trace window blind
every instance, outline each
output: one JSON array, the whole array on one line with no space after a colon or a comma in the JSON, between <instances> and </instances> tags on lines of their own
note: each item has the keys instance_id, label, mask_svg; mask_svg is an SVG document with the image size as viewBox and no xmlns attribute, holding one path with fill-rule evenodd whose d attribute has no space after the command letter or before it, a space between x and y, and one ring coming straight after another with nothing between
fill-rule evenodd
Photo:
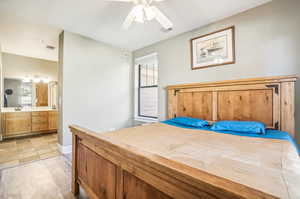
<instances>
[{"instance_id":1,"label":"window blind","mask_svg":"<svg viewBox=\"0 0 300 199\"><path fill-rule=\"evenodd\" d=\"M139 100L138 108L139 106L138 115L141 117L157 118L158 116L158 68L155 62L151 64L140 64L139 67L139 92L138 94Z\"/></svg>"}]
</instances>

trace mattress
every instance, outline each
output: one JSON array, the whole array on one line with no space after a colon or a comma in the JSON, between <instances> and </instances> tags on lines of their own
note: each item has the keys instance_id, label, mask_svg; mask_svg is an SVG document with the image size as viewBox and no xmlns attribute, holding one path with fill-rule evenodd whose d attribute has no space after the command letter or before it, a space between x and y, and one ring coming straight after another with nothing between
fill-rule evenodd
<instances>
[{"instance_id":1,"label":"mattress","mask_svg":"<svg viewBox=\"0 0 300 199\"><path fill-rule=\"evenodd\" d=\"M273 195L282 198L296 199L300 198L300 161L297 150L293 144L286 140L268 139L262 138L248 137L219 133L203 130L182 128L161 123L156 123L148 125L128 128L103 134L117 141L166 158L185 164L189 166L212 174L250 187Z\"/></svg>"}]
</instances>

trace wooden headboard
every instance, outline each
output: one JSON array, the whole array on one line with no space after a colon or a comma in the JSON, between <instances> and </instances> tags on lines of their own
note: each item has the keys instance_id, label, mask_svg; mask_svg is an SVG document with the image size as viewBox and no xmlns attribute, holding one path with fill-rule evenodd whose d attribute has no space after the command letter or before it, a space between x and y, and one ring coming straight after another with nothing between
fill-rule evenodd
<instances>
[{"instance_id":1,"label":"wooden headboard","mask_svg":"<svg viewBox=\"0 0 300 199\"><path fill-rule=\"evenodd\" d=\"M294 117L295 109L295 82L298 78L295 76L282 76L278 77L273 77L246 79L205 83L188 84L168 86L168 118L170 119L175 117L184 116L204 119L212 122L222 120L257 121L265 123L268 128L276 129L288 132L293 136L295 135L295 121Z\"/></svg>"}]
</instances>

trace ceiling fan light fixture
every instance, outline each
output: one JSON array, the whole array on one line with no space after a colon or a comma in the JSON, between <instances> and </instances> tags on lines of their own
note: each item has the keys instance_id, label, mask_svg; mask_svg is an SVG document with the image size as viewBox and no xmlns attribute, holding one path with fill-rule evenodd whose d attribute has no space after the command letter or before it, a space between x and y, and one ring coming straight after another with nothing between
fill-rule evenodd
<instances>
[{"instance_id":1,"label":"ceiling fan light fixture","mask_svg":"<svg viewBox=\"0 0 300 199\"><path fill-rule=\"evenodd\" d=\"M112 0L106 0L108 1L127 2L131 2L135 4L123 23L122 27L124 30L128 30L128 29L132 24L134 22L143 23L146 21L151 21L155 19L164 29L169 31L173 30L173 24L168 17L163 14L156 6L152 5L150 5L154 2L159 2L164 0Z\"/></svg>"},{"instance_id":2,"label":"ceiling fan light fixture","mask_svg":"<svg viewBox=\"0 0 300 199\"><path fill-rule=\"evenodd\" d=\"M151 7L147 6L149 7L145 7L144 9L146 17L147 20L150 21L154 19L155 19L156 15L156 14L153 10L152 5Z\"/></svg>"},{"instance_id":3,"label":"ceiling fan light fixture","mask_svg":"<svg viewBox=\"0 0 300 199\"><path fill-rule=\"evenodd\" d=\"M141 3L140 5L138 5L134 7L134 12L133 10L135 18L134 21L135 19L135 21L140 23L144 23L144 7Z\"/></svg>"}]
</instances>

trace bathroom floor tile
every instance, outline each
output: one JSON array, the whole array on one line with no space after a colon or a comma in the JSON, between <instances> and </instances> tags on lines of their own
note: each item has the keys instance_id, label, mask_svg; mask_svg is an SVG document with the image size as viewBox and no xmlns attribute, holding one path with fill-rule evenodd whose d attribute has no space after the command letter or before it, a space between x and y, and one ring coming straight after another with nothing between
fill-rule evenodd
<instances>
[{"instance_id":1,"label":"bathroom floor tile","mask_svg":"<svg viewBox=\"0 0 300 199\"><path fill-rule=\"evenodd\" d=\"M33 155L31 156L30 156L23 158L19 160L21 164L22 163L26 163L38 160L40 159L40 156L38 155Z\"/></svg>"},{"instance_id":2,"label":"bathroom floor tile","mask_svg":"<svg viewBox=\"0 0 300 199\"><path fill-rule=\"evenodd\" d=\"M14 139L6 141L0 142L0 170L2 169L16 166L29 163L29 162L55 157L61 155L58 149L57 145L58 141L56 132L53 134L47 134L38 136L23 138Z\"/></svg>"}]
</instances>

